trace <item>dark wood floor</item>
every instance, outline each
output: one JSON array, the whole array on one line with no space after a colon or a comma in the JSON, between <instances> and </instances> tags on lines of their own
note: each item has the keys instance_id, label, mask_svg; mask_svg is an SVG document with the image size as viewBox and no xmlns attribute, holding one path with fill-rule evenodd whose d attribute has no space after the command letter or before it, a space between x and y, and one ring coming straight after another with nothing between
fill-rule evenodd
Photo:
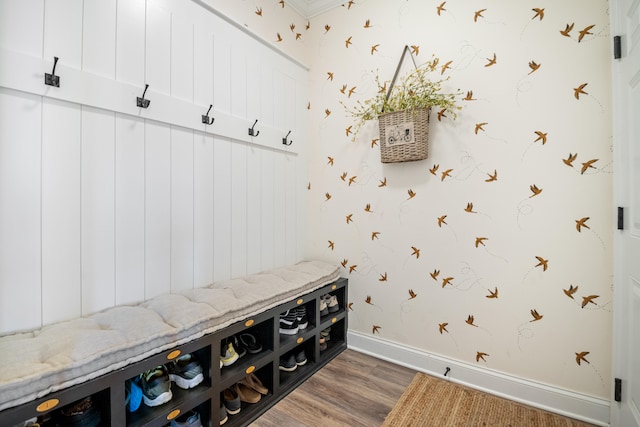
<instances>
[{"instance_id":1,"label":"dark wood floor","mask_svg":"<svg viewBox=\"0 0 640 427\"><path fill-rule=\"evenodd\" d=\"M311 377L253 423L250 427L307 427L358 426L369 427L381 425L388 413L393 407L415 375L415 371L369 356L350 350L346 350Z\"/></svg>"}]
</instances>

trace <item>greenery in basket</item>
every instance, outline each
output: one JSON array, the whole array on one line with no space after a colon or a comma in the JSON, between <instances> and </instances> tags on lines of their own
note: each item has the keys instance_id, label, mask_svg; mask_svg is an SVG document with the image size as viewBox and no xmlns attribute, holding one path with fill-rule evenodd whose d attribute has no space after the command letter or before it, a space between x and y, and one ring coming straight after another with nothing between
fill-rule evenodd
<instances>
[{"instance_id":1,"label":"greenery in basket","mask_svg":"<svg viewBox=\"0 0 640 427\"><path fill-rule=\"evenodd\" d=\"M391 85L390 81L381 82L377 72L374 77L378 87L378 93L373 97L364 101L357 101L355 105L350 107L342 103L346 110L355 120L354 138L360 128L369 120L375 119L382 114L405 110L410 110L431 107L441 115L456 120L457 112L462 108L458 102L463 94L458 88L454 93L443 92L443 85L450 77L440 78L439 58L434 57L406 75L402 78L397 80L387 100L388 89ZM436 79L430 79L431 74L436 75Z\"/></svg>"}]
</instances>

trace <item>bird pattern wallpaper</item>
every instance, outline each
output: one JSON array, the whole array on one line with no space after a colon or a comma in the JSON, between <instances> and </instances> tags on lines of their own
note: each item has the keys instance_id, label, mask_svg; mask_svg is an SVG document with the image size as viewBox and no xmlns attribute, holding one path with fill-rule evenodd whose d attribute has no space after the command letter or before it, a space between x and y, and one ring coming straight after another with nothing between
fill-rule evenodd
<instances>
[{"instance_id":1,"label":"bird pattern wallpaper","mask_svg":"<svg viewBox=\"0 0 640 427\"><path fill-rule=\"evenodd\" d=\"M353 0L309 20L286 13L286 1L243 1L246 23L281 49L301 58L310 68L308 113L309 181L300 184L307 188L310 218L310 256L338 263L349 280L349 328L383 341L532 381L608 400L610 389L613 267L612 148L610 74L612 48L607 1L491 0L470 2L461 0ZM436 59L447 90L461 92L457 119L432 111L428 159L415 162L381 164L377 120L355 131L354 119L344 109L374 96L380 89L374 76L390 81L406 44L418 64ZM401 72L408 72L414 64L405 60Z\"/></svg>"}]
</instances>

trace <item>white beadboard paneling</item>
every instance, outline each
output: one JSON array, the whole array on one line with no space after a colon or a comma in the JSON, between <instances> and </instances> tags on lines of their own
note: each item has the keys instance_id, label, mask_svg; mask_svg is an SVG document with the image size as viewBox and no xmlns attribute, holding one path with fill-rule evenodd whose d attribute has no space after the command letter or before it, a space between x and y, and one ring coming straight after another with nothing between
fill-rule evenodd
<instances>
[{"instance_id":1,"label":"white beadboard paneling","mask_svg":"<svg viewBox=\"0 0 640 427\"><path fill-rule=\"evenodd\" d=\"M285 258L287 264L292 264L296 262L297 258L297 243L298 199L297 190L303 184L296 179L297 173L297 156L290 154L284 154L286 167L285 172L286 224L286 238L285 242L286 254Z\"/></svg>"},{"instance_id":2,"label":"white beadboard paneling","mask_svg":"<svg viewBox=\"0 0 640 427\"><path fill-rule=\"evenodd\" d=\"M261 67L260 84L260 89L261 95L260 99L261 103L261 116L265 123L270 126L274 126L274 118L275 114L274 107L274 99L275 95L274 90L274 85L273 68L267 63L263 63Z\"/></svg>"},{"instance_id":3,"label":"white beadboard paneling","mask_svg":"<svg viewBox=\"0 0 640 427\"><path fill-rule=\"evenodd\" d=\"M171 292L193 288L194 228L194 213L193 206L194 190L193 149L193 131L174 127L171 130Z\"/></svg>"},{"instance_id":4,"label":"white beadboard paneling","mask_svg":"<svg viewBox=\"0 0 640 427\"><path fill-rule=\"evenodd\" d=\"M194 94L194 28L191 22L179 17L172 15L171 34L171 96L193 102Z\"/></svg>"},{"instance_id":5,"label":"white beadboard paneling","mask_svg":"<svg viewBox=\"0 0 640 427\"><path fill-rule=\"evenodd\" d=\"M245 117L251 119L252 124L254 119L247 116L247 103L255 101L248 101L247 84L247 56L249 53L244 43L237 43L232 46L230 68L231 66L231 82L230 86L231 96L231 114L237 117ZM260 63L256 61L256 66Z\"/></svg>"},{"instance_id":6,"label":"white beadboard paneling","mask_svg":"<svg viewBox=\"0 0 640 427\"><path fill-rule=\"evenodd\" d=\"M276 266L280 266L285 265L286 259L286 250L285 246L287 242L286 238L288 213L287 214L286 195L286 165L284 153L274 153L274 186L273 190L274 208L274 262Z\"/></svg>"},{"instance_id":7,"label":"white beadboard paneling","mask_svg":"<svg viewBox=\"0 0 640 427\"><path fill-rule=\"evenodd\" d=\"M231 276L234 277L245 275L247 271L247 165L248 149L245 144L234 143L231 147L231 180L230 184L231 188Z\"/></svg>"},{"instance_id":8,"label":"white beadboard paneling","mask_svg":"<svg viewBox=\"0 0 640 427\"><path fill-rule=\"evenodd\" d=\"M37 327L42 323L41 300L41 216L41 136L42 110L40 97L0 88L0 115L2 122L0 129L0 333Z\"/></svg>"},{"instance_id":9,"label":"white beadboard paneling","mask_svg":"<svg viewBox=\"0 0 640 427\"><path fill-rule=\"evenodd\" d=\"M276 155L272 150L263 150L261 157L261 190L260 194L261 204L260 228L261 236L260 240L261 250L261 270L266 270L276 267L274 263L274 226L275 222L274 215L274 199L273 195L274 189L274 159Z\"/></svg>"},{"instance_id":10,"label":"white beadboard paneling","mask_svg":"<svg viewBox=\"0 0 640 427\"><path fill-rule=\"evenodd\" d=\"M216 109L231 115L231 66L231 55L230 34L221 27L221 30L214 38L214 58L213 63L214 69L213 73L214 83L214 99L213 103Z\"/></svg>"},{"instance_id":11,"label":"white beadboard paneling","mask_svg":"<svg viewBox=\"0 0 640 427\"><path fill-rule=\"evenodd\" d=\"M145 127L144 120L116 113L115 132L115 270L116 304L125 304L144 300L145 294L145 140Z\"/></svg>"},{"instance_id":12,"label":"white beadboard paneling","mask_svg":"<svg viewBox=\"0 0 640 427\"><path fill-rule=\"evenodd\" d=\"M213 274L214 268L214 168L213 160L214 154L214 141L213 136L198 132L194 133L194 162L193 171L194 198L193 202L194 212L194 258L193 262L194 272L194 287L201 287L212 283L214 278Z\"/></svg>"},{"instance_id":13,"label":"white beadboard paneling","mask_svg":"<svg viewBox=\"0 0 640 427\"><path fill-rule=\"evenodd\" d=\"M261 86L262 82L261 77L261 69L265 63L261 60L259 51L255 51L249 50L251 57L247 58L246 79L246 117L250 119L255 118L261 119L259 123L263 125L267 123L263 120L261 111L262 109L262 98Z\"/></svg>"},{"instance_id":14,"label":"white beadboard paneling","mask_svg":"<svg viewBox=\"0 0 640 427\"><path fill-rule=\"evenodd\" d=\"M51 58L55 56L60 58L58 65L70 66L74 68L81 68L82 42L82 12L83 0L70 0L62 2L45 2L44 37L44 58Z\"/></svg>"},{"instance_id":15,"label":"white beadboard paneling","mask_svg":"<svg viewBox=\"0 0 640 427\"><path fill-rule=\"evenodd\" d=\"M213 63L214 47L214 38L209 29L198 26L194 27L194 103L205 106L213 104L213 93L214 67ZM206 114L206 108L202 113Z\"/></svg>"},{"instance_id":16,"label":"white beadboard paneling","mask_svg":"<svg viewBox=\"0 0 640 427\"><path fill-rule=\"evenodd\" d=\"M170 292L171 272L171 138L170 127L157 122L147 121L145 127L145 300L160 294Z\"/></svg>"},{"instance_id":17,"label":"white beadboard paneling","mask_svg":"<svg viewBox=\"0 0 640 427\"><path fill-rule=\"evenodd\" d=\"M149 2L147 3L146 24L145 76L145 82L150 85L154 91L170 95L171 89L171 14Z\"/></svg>"},{"instance_id":18,"label":"white beadboard paneling","mask_svg":"<svg viewBox=\"0 0 640 427\"><path fill-rule=\"evenodd\" d=\"M80 224L81 216L81 180L80 160L81 152L81 109L78 105L44 98L43 102L42 121L42 275L43 324L76 317L82 313L81 286L81 228Z\"/></svg>"},{"instance_id":19,"label":"white beadboard paneling","mask_svg":"<svg viewBox=\"0 0 640 427\"><path fill-rule=\"evenodd\" d=\"M17 0L2 0L0 3L0 47L6 48L33 56L38 57L42 56L43 46L43 38L44 0L35 0L31 1Z\"/></svg>"},{"instance_id":20,"label":"white beadboard paneling","mask_svg":"<svg viewBox=\"0 0 640 427\"><path fill-rule=\"evenodd\" d=\"M116 80L122 81L136 86L140 86L144 87L145 73L145 24L146 20L145 9L145 0L117 0L117 7L116 36Z\"/></svg>"},{"instance_id":21,"label":"white beadboard paneling","mask_svg":"<svg viewBox=\"0 0 640 427\"><path fill-rule=\"evenodd\" d=\"M82 314L93 313L115 304L115 155L115 113L88 107L82 107L81 189L82 277Z\"/></svg>"},{"instance_id":22,"label":"white beadboard paneling","mask_svg":"<svg viewBox=\"0 0 640 427\"><path fill-rule=\"evenodd\" d=\"M285 98L284 94L285 90L285 76L279 70L275 70L273 76L273 94L274 92L273 102L274 126L281 129L285 128L288 120L283 113L285 109Z\"/></svg>"},{"instance_id":23,"label":"white beadboard paneling","mask_svg":"<svg viewBox=\"0 0 640 427\"><path fill-rule=\"evenodd\" d=\"M214 281L231 278L231 241L232 237L231 230L231 202L232 198L231 189L231 149L232 143L227 139L215 137L214 142L214 253Z\"/></svg>"},{"instance_id":24,"label":"white beadboard paneling","mask_svg":"<svg viewBox=\"0 0 640 427\"><path fill-rule=\"evenodd\" d=\"M103 0L99 1L84 1L83 17L82 58L82 69L109 78L115 78L116 40L116 10L117 0Z\"/></svg>"},{"instance_id":25,"label":"white beadboard paneling","mask_svg":"<svg viewBox=\"0 0 640 427\"><path fill-rule=\"evenodd\" d=\"M247 223L247 246L246 250L247 254L247 273L250 274L260 272L262 264L261 257L262 246L261 243L261 221L262 211L261 206L262 182L261 159L262 155L265 150L259 147L249 146L247 150L247 215L246 219Z\"/></svg>"}]
</instances>

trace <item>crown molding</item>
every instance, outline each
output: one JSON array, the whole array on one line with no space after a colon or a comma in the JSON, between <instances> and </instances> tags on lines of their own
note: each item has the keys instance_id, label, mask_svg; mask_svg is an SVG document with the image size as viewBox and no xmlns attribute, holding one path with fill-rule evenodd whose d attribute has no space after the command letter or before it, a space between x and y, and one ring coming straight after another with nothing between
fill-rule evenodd
<instances>
[{"instance_id":1,"label":"crown molding","mask_svg":"<svg viewBox=\"0 0 640 427\"><path fill-rule=\"evenodd\" d=\"M286 4L290 6L299 14L305 18L309 19L345 3L345 0L287 0Z\"/></svg>"}]
</instances>

